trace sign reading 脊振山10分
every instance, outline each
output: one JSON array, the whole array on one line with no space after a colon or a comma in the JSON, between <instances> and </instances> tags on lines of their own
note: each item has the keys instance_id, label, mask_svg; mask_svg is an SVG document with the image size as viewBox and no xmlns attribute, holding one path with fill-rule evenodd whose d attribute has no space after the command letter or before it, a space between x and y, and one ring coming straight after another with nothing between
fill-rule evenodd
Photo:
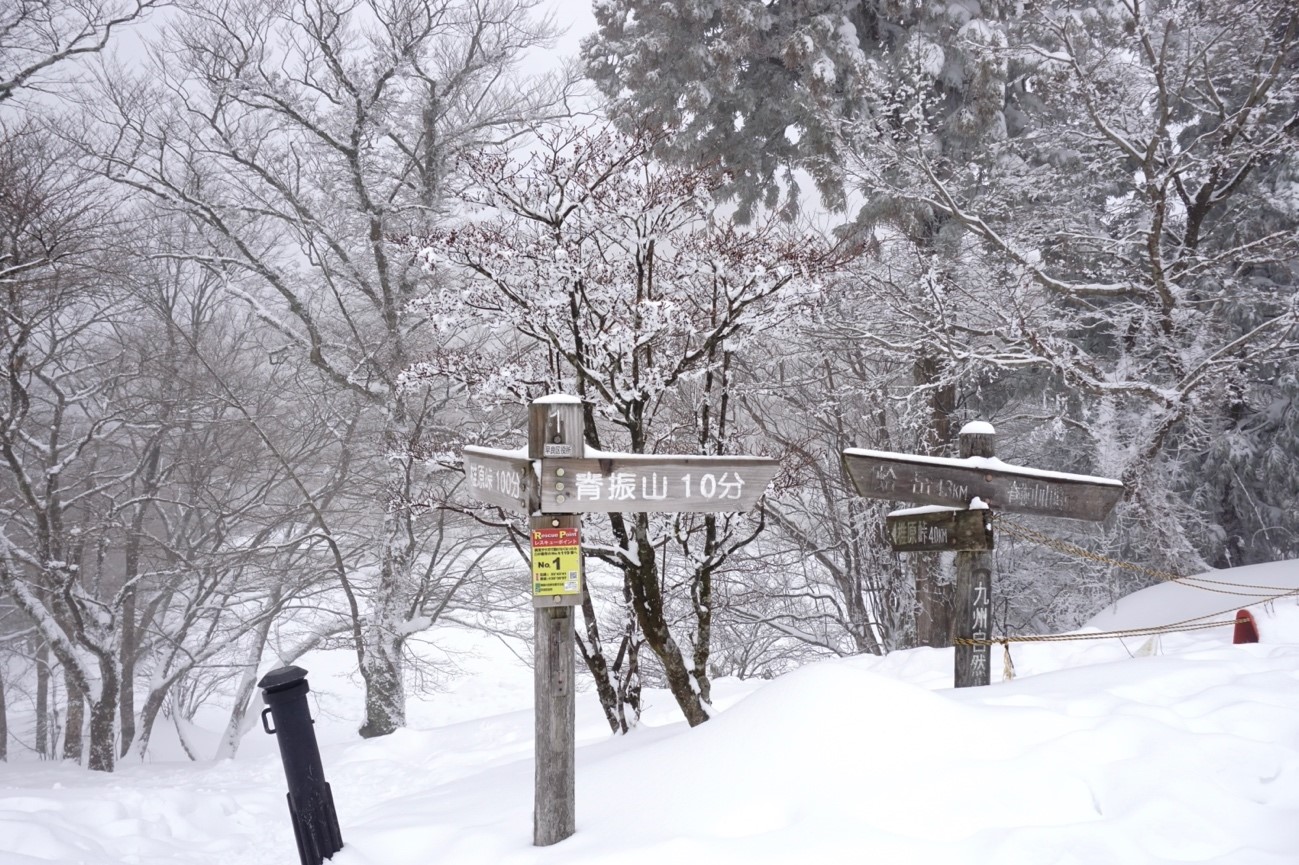
<instances>
[{"instance_id":1,"label":"sign reading \u810a\u632f\u5c7110\u5206","mask_svg":"<svg viewBox=\"0 0 1299 865\"><path fill-rule=\"evenodd\" d=\"M576 397L558 395L538 399L530 405L527 449L511 450L465 447L462 464L471 495L486 503L530 515L531 579L534 613L535 762L534 845L545 846L566 839L575 829L573 607L582 604L581 514L587 512L732 512L752 509L778 468L774 459L742 456L685 456L599 453L585 447L583 405Z\"/></svg>"},{"instance_id":2,"label":"sign reading \u810a\u632f\u5c7110\u5206","mask_svg":"<svg viewBox=\"0 0 1299 865\"><path fill-rule=\"evenodd\" d=\"M1004 463L994 457L995 430L987 423L973 422L960 431L960 459L932 457L851 448L843 452L844 464L859 496L908 502L921 506L894 512L887 517L888 538L896 552L956 550L956 638L954 686L989 685L993 555L992 513L996 511L1097 521L1104 519L1125 492L1119 480L1033 469Z\"/></svg>"}]
</instances>

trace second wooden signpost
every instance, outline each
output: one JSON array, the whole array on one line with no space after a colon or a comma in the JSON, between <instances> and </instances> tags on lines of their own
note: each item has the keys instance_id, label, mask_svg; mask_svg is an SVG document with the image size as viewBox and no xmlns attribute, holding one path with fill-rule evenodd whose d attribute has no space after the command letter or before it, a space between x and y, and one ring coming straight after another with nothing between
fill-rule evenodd
<instances>
[{"instance_id":1,"label":"second wooden signpost","mask_svg":"<svg viewBox=\"0 0 1299 865\"><path fill-rule=\"evenodd\" d=\"M960 460L850 448L843 453L844 464L859 496L915 503L926 507L897 511L886 517L889 537L895 552L955 551L956 590L954 683L956 687L987 685L990 681L990 649L994 534L992 528L993 510L1094 521L1104 519L1125 492L1121 482L1105 478L1034 469L1006 464L995 458L995 429L985 422L971 422L960 430Z\"/></svg>"}]
</instances>

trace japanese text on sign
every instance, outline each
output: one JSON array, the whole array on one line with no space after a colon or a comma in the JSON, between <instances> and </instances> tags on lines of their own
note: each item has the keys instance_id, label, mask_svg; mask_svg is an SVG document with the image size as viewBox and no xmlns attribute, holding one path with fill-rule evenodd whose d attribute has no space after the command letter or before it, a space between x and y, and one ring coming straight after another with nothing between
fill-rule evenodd
<instances>
[{"instance_id":1,"label":"japanese text on sign","mask_svg":"<svg viewBox=\"0 0 1299 865\"><path fill-rule=\"evenodd\" d=\"M976 677L976 681L986 681L989 674L990 647L987 643L990 633L991 601L990 592L991 574L987 569L976 569L974 576L973 595L971 599L972 628L971 637L976 644L973 648L970 665L971 675Z\"/></svg>"},{"instance_id":2,"label":"japanese text on sign","mask_svg":"<svg viewBox=\"0 0 1299 865\"><path fill-rule=\"evenodd\" d=\"M470 485L478 490L497 491L518 499L522 494L521 474L516 467L466 462L466 471Z\"/></svg>"},{"instance_id":3,"label":"japanese text on sign","mask_svg":"<svg viewBox=\"0 0 1299 865\"><path fill-rule=\"evenodd\" d=\"M739 474L734 472L673 474L654 472L640 473L628 471L616 471L606 476L595 472L578 472L574 482L577 501L648 501L665 500L669 498L741 499L745 481Z\"/></svg>"},{"instance_id":4,"label":"japanese text on sign","mask_svg":"<svg viewBox=\"0 0 1299 865\"><path fill-rule=\"evenodd\" d=\"M921 520L913 521L898 521L891 526L893 543L900 546L936 544L946 544L948 540L948 527L944 525L937 525Z\"/></svg>"},{"instance_id":5,"label":"japanese text on sign","mask_svg":"<svg viewBox=\"0 0 1299 865\"><path fill-rule=\"evenodd\" d=\"M575 595L580 593L580 541L578 528L541 528L532 531L532 576L534 597L545 597L561 595Z\"/></svg>"}]
</instances>

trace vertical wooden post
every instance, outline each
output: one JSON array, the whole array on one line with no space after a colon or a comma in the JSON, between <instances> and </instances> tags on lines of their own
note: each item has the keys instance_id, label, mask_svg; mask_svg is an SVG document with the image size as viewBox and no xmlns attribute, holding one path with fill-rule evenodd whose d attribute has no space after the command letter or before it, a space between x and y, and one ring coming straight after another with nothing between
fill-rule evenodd
<instances>
[{"instance_id":1,"label":"vertical wooden post","mask_svg":"<svg viewBox=\"0 0 1299 865\"><path fill-rule=\"evenodd\" d=\"M575 674L573 605L539 607L534 610L534 686L535 742L534 846L547 846L563 840L575 832ZM575 397L551 396L532 402L529 413L528 456L534 460L550 457L581 457L583 453L584 423L581 402ZM580 514L532 514L529 529L580 527Z\"/></svg>"},{"instance_id":2,"label":"vertical wooden post","mask_svg":"<svg viewBox=\"0 0 1299 865\"><path fill-rule=\"evenodd\" d=\"M956 639L954 670L954 685L958 688L990 684L990 645L961 645L960 640L987 641L991 632L993 554L988 551L957 551L956 556ZM959 437L961 458L995 456L995 430L987 423L971 423L962 428Z\"/></svg>"}]
</instances>

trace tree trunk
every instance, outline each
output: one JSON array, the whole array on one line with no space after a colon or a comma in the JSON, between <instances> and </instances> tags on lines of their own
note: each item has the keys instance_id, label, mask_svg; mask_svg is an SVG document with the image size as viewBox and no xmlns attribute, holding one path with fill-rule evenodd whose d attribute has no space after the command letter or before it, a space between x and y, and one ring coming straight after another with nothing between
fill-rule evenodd
<instances>
[{"instance_id":1,"label":"tree trunk","mask_svg":"<svg viewBox=\"0 0 1299 865\"><path fill-rule=\"evenodd\" d=\"M365 684L365 702L366 720L358 731L363 738L372 738L389 734L406 725L406 709L401 652L402 642L385 633L375 633L367 652L363 677Z\"/></svg>"},{"instance_id":2,"label":"tree trunk","mask_svg":"<svg viewBox=\"0 0 1299 865\"><path fill-rule=\"evenodd\" d=\"M117 731L119 687L118 671L110 667L117 662L115 658L110 661L101 661L101 694L91 705L90 722L90 742L88 768L95 771L112 772L115 767L117 752Z\"/></svg>"},{"instance_id":3,"label":"tree trunk","mask_svg":"<svg viewBox=\"0 0 1299 865\"><path fill-rule=\"evenodd\" d=\"M67 709L63 747L63 759L81 763L83 754L83 731L85 720L85 698L80 688L71 674L65 670L64 680L67 696Z\"/></svg>"},{"instance_id":4,"label":"tree trunk","mask_svg":"<svg viewBox=\"0 0 1299 865\"><path fill-rule=\"evenodd\" d=\"M693 669L692 674L696 681L700 700L705 704L711 703L711 682L708 672L708 661L710 657L713 615L712 576L712 565L707 565L697 569L692 586L692 599L697 621L694 645L692 655ZM715 533L716 517L710 515L706 517L710 539Z\"/></svg>"},{"instance_id":5,"label":"tree trunk","mask_svg":"<svg viewBox=\"0 0 1299 865\"><path fill-rule=\"evenodd\" d=\"M50 739L49 670L49 645L42 639L35 653L36 663L36 739L35 746L37 754L44 759L53 758L53 748Z\"/></svg>"},{"instance_id":6,"label":"tree trunk","mask_svg":"<svg viewBox=\"0 0 1299 865\"><path fill-rule=\"evenodd\" d=\"M7 719L7 706L6 697L4 689L4 677L0 674L0 761L7 761L8 722Z\"/></svg>"},{"instance_id":7,"label":"tree trunk","mask_svg":"<svg viewBox=\"0 0 1299 865\"><path fill-rule=\"evenodd\" d=\"M597 620L587 584L583 579L582 588L582 612L586 635L585 640L577 634L575 641L584 663L594 680L598 697L607 722L612 733L626 733L629 729L618 688L614 685L607 659L604 654Z\"/></svg>"},{"instance_id":8,"label":"tree trunk","mask_svg":"<svg viewBox=\"0 0 1299 865\"><path fill-rule=\"evenodd\" d=\"M121 675L119 707L119 721L121 733L121 747L120 756L126 756L135 737L134 683L136 651L136 630L135 626L136 606L136 594L133 586L124 590L122 608L120 616L122 631L119 660ZM133 578L137 569L131 558L138 558L138 553L128 548L128 562L127 571L128 579ZM131 546L139 546L133 541Z\"/></svg>"},{"instance_id":9,"label":"tree trunk","mask_svg":"<svg viewBox=\"0 0 1299 865\"><path fill-rule=\"evenodd\" d=\"M253 698L258 678L257 674L271 626L274 620L273 616L266 616L254 633L254 644L250 649L244 663L244 669L225 730L218 745L215 759L233 759L237 752L241 738L249 727L245 722L247 711ZM274 597L274 603L278 605L281 595L277 592Z\"/></svg>"},{"instance_id":10,"label":"tree trunk","mask_svg":"<svg viewBox=\"0 0 1299 865\"><path fill-rule=\"evenodd\" d=\"M647 644L662 664L669 688L690 726L697 726L708 720L709 716L699 695L680 648L671 635L664 611L656 554L647 537L647 519L642 513L633 518L639 558L638 564L625 570L626 578L631 587L632 603L638 622Z\"/></svg>"},{"instance_id":11,"label":"tree trunk","mask_svg":"<svg viewBox=\"0 0 1299 865\"><path fill-rule=\"evenodd\" d=\"M165 688L151 690L140 712L138 730L138 737L134 743L134 747L138 758L143 759L147 752L156 719L164 703L167 691Z\"/></svg>"},{"instance_id":12,"label":"tree trunk","mask_svg":"<svg viewBox=\"0 0 1299 865\"><path fill-rule=\"evenodd\" d=\"M385 514L383 525L384 548L378 588L372 605L366 637L365 658L362 674L365 685L365 721L359 729L360 736L367 738L387 735L406 725L406 706L402 655L404 639L396 627L405 619L399 603L400 585L409 578L410 554L399 547L399 525L394 514Z\"/></svg>"},{"instance_id":13,"label":"tree trunk","mask_svg":"<svg viewBox=\"0 0 1299 865\"><path fill-rule=\"evenodd\" d=\"M639 651L642 641L637 638L634 612L629 611L629 624L618 656L614 665L614 672L618 687L619 712L625 723L629 726L639 721L641 710L641 682L639 664ZM633 714L632 722L628 723L625 717L625 707L631 707Z\"/></svg>"},{"instance_id":14,"label":"tree trunk","mask_svg":"<svg viewBox=\"0 0 1299 865\"><path fill-rule=\"evenodd\" d=\"M916 600L916 632L918 645L943 648L952 646L955 603L955 583L943 573L939 553L925 553L912 555ZM922 443L922 453L941 456L953 440L951 425L956 406L956 392L954 386L943 383L943 362L935 356L920 356L914 364L913 379L918 387L926 388L929 395L929 431Z\"/></svg>"}]
</instances>

